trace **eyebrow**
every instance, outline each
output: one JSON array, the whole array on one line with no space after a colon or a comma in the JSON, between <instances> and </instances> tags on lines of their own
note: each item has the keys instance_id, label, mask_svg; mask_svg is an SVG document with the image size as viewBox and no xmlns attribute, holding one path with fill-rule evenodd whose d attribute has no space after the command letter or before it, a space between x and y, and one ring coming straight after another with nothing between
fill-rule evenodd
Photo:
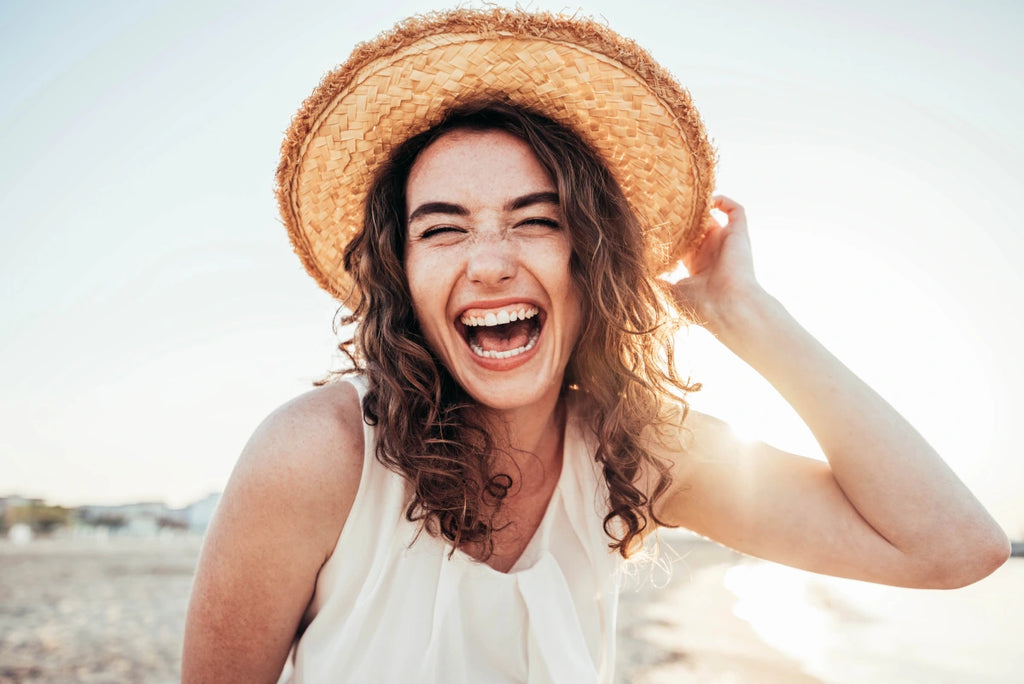
<instances>
[{"instance_id":1,"label":"eyebrow","mask_svg":"<svg viewBox=\"0 0 1024 684\"><path fill-rule=\"evenodd\" d=\"M468 216L470 212L464 207L457 204L445 202L428 202L420 205L410 214L406 222L411 223L417 219L427 215L436 214L463 216ZM521 209L537 204L559 204L559 198L556 192L545 191L524 195L510 200L504 207L505 211L513 211Z\"/></svg>"},{"instance_id":2,"label":"eyebrow","mask_svg":"<svg viewBox=\"0 0 1024 684\"><path fill-rule=\"evenodd\" d=\"M506 206L506 210L513 211L537 204L550 204L559 205L559 198L556 192L545 191L543 192L531 193L511 200Z\"/></svg>"},{"instance_id":3,"label":"eyebrow","mask_svg":"<svg viewBox=\"0 0 1024 684\"><path fill-rule=\"evenodd\" d=\"M469 212L466 208L460 205L446 202L428 202L418 206L408 217L407 222L411 223L417 219L427 215L438 214L464 216L468 216Z\"/></svg>"}]
</instances>

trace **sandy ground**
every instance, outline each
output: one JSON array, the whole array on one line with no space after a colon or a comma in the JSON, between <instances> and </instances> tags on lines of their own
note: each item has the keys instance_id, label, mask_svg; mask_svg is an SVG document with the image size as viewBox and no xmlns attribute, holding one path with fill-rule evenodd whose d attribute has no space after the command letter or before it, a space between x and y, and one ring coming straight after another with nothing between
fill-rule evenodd
<instances>
[{"instance_id":1,"label":"sandy ground","mask_svg":"<svg viewBox=\"0 0 1024 684\"><path fill-rule=\"evenodd\" d=\"M41 540L20 546L0 541L0 683L21 682L141 682L161 684L180 680L180 654L186 604L200 544L199 539L119 539Z\"/></svg>"},{"instance_id":2,"label":"sandy ground","mask_svg":"<svg viewBox=\"0 0 1024 684\"><path fill-rule=\"evenodd\" d=\"M0 540L0 684L19 682L142 682L158 684L176 682L180 676L180 653L186 606L200 541L194 538L117 539L40 540L21 546ZM779 682L796 683L818 681L803 675L797 665L762 643L748 626L732 614L733 598L721 583L726 568L743 559L727 550L704 541L674 541L660 558L672 566L671 577L662 567L639 563L623 590L619 619L617 682L622 684Z\"/></svg>"}]
</instances>

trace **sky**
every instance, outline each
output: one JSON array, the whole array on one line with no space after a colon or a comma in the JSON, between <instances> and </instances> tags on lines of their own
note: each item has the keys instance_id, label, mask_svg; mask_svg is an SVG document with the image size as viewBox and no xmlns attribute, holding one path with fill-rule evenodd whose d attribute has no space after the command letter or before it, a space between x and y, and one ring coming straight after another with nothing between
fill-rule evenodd
<instances>
[{"instance_id":1,"label":"sky","mask_svg":"<svg viewBox=\"0 0 1024 684\"><path fill-rule=\"evenodd\" d=\"M245 441L264 416L339 364L332 324L337 306L305 273L290 249L272 194L281 138L303 97L358 43L411 14L447 6L431 2L258 2L154 0L91 2L8 0L0 5L0 332L0 494L20 493L67 505L157 500L180 506L222 488ZM718 189L747 207L759 279L804 325L918 427L1012 534L1024 538L1024 460L1019 455L1017 416L1024 412L1024 349L1022 258L1024 112L1024 11L1014 2L834 2L728 0L715 2L530 2L528 7L593 15L645 47L690 90L719 152ZM763 380L699 330L692 330L678 362L704 385L693 404L732 422L738 433L812 456L817 448L794 414Z\"/></svg>"}]
</instances>

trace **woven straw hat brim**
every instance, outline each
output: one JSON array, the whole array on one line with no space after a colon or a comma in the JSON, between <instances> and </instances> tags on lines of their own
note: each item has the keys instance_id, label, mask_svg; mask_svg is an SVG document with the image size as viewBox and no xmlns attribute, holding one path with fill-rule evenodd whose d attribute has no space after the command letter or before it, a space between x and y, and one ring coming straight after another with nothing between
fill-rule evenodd
<instances>
[{"instance_id":1,"label":"woven straw hat brim","mask_svg":"<svg viewBox=\"0 0 1024 684\"><path fill-rule=\"evenodd\" d=\"M376 169L402 141L439 123L450 107L488 96L532 109L568 127L590 144L609 167L644 226L651 272L668 271L703 234L710 205L716 155L688 93L639 46L595 22L579 18L496 8L485 10L458 10L408 19L372 41L358 45L348 60L326 76L294 117L283 145L277 176L277 197L292 243L308 272L331 294L353 306L360 296L342 265L344 247L362 226L364 202Z\"/></svg>"}]
</instances>

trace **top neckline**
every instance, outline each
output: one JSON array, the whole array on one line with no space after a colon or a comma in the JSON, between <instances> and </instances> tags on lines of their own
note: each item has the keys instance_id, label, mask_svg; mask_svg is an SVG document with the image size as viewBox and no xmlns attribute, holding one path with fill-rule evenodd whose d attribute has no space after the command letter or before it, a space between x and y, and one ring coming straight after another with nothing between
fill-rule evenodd
<instances>
[{"instance_id":1,"label":"top neckline","mask_svg":"<svg viewBox=\"0 0 1024 684\"><path fill-rule=\"evenodd\" d=\"M435 545L447 556L451 552L450 560L470 570L499 578L513 578L528 573L542 565L545 558L551 555L549 543L557 512L563 505L565 489L568 485L568 479L578 468L575 446L582 436L579 432L577 402L571 392L564 395L565 409L560 472L539 524L519 556L507 571L498 570L458 548L453 549L449 541L418 528L414 536L426 535L416 543L426 542ZM363 398L368 384L365 375L358 373L344 378L356 387L361 411Z\"/></svg>"}]
</instances>

